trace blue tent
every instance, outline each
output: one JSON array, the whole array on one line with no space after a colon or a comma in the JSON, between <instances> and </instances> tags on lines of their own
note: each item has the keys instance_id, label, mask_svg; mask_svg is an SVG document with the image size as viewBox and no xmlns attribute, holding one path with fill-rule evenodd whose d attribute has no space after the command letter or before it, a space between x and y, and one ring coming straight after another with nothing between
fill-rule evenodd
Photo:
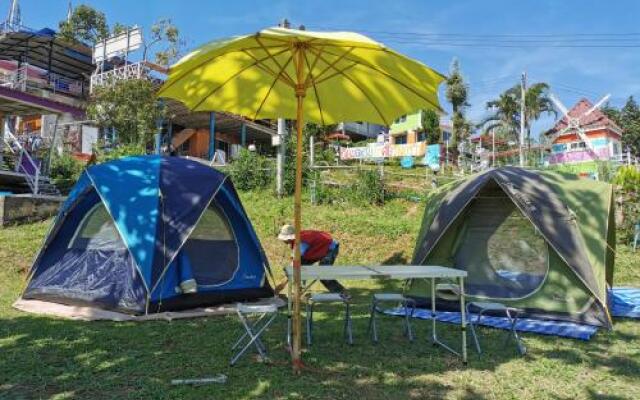
<instances>
[{"instance_id":1,"label":"blue tent","mask_svg":"<svg viewBox=\"0 0 640 400\"><path fill-rule=\"evenodd\" d=\"M269 270L267 259L231 181L225 174L197 162L175 157L139 156L129 157L90 167L84 172L63 205L31 270L28 286L22 298L45 300L68 304L88 305L132 313L142 313L184 309L226 302L252 299L274 295L265 275Z\"/></svg>"}]
</instances>

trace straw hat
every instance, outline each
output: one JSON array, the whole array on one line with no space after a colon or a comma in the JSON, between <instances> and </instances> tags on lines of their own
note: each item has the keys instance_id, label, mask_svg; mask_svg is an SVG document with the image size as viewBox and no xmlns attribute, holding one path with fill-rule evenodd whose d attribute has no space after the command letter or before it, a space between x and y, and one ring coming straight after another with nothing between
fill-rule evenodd
<instances>
[{"instance_id":1,"label":"straw hat","mask_svg":"<svg viewBox=\"0 0 640 400\"><path fill-rule=\"evenodd\" d=\"M286 224L281 227L280 233L278 235L278 239L282 241L287 241L296 239L295 238L295 230L293 226L289 224Z\"/></svg>"}]
</instances>

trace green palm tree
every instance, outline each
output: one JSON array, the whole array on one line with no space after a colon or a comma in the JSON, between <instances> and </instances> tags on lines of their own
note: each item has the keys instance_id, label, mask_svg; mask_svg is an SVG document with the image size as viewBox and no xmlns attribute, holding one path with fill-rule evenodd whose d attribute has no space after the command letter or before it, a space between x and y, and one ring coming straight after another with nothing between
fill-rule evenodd
<instances>
[{"instance_id":1,"label":"green palm tree","mask_svg":"<svg viewBox=\"0 0 640 400\"><path fill-rule=\"evenodd\" d=\"M520 85L515 85L499 95L498 99L487 102L486 108L494 112L480 122L479 126L489 130L499 127L518 142L520 142L519 130L521 115L521 104L522 98ZM530 150L531 138L531 127L533 122L540 118L543 113L552 114L557 117L557 113L549 96L549 84L542 83L536 83L527 88L525 95L525 121L526 141L528 150Z\"/></svg>"},{"instance_id":2,"label":"green palm tree","mask_svg":"<svg viewBox=\"0 0 640 400\"><path fill-rule=\"evenodd\" d=\"M446 82L446 99L452 104L453 116L452 120L454 137L456 141L463 139L466 130L465 126L464 109L469 105L467 101L468 100L469 88L465 81L460 69L459 61L455 58L452 62L449 76Z\"/></svg>"},{"instance_id":3,"label":"green palm tree","mask_svg":"<svg viewBox=\"0 0 640 400\"><path fill-rule=\"evenodd\" d=\"M509 138L514 138L517 142L519 138L518 131L520 112L519 101L513 89L509 89L499 95L497 99L487 102L486 108L493 112L481 121L477 126L488 131L497 129L504 133Z\"/></svg>"},{"instance_id":4,"label":"green palm tree","mask_svg":"<svg viewBox=\"0 0 640 400\"><path fill-rule=\"evenodd\" d=\"M527 146L527 152L530 152L531 142L531 129L532 123L538 119L544 114L553 114L557 119L557 112L549 96L549 84L541 82L540 83L536 83L527 88L525 92L525 123Z\"/></svg>"}]
</instances>

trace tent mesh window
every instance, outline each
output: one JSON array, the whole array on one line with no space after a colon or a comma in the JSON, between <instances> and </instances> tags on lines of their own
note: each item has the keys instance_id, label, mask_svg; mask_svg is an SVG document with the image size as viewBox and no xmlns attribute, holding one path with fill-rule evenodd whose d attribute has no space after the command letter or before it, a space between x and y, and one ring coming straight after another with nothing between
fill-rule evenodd
<instances>
[{"instance_id":1,"label":"tent mesh window","mask_svg":"<svg viewBox=\"0 0 640 400\"><path fill-rule=\"evenodd\" d=\"M193 275L199 286L221 285L230 280L236 272L239 262L239 249L233 231L226 215L217 206L212 204L204 212L200 220L184 246L192 268Z\"/></svg>"},{"instance_id":2,"label":"tent mesh window","mask_svg":"<svg viewBox=\"0 0 640 400\"><path fill-rule=\"evenodd\" d=\"M106 250L125 250L126 248L121 238L113 221L106 208L102 203L98 203L84 216L69 244L69 249Z\"/></svg>"},{"instance_id":3,"label":"tent mesh window","mask_svg":"<svg viewBox=\"0 0 640 400\"><path fill-rule=\"evenodd\" d=\"M548 270L548 247L546 241L529 220L522 213L496 182L492 180L478 193L462 216L463 219L454 246L453 252L455 265L468 271L467 290L469 294L497 298L522 298L534 292L543 282Z\"/></svg>"}]
</instances>

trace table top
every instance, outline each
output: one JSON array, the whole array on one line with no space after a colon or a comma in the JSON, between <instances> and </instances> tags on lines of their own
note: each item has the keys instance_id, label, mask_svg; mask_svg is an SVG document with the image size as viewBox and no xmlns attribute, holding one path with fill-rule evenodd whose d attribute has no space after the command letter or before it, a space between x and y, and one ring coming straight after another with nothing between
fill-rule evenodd
<instances>
[{"instance_id":1,"label":"table top","mask_svg":"<svg viewBox=\"0 0 640 400\"><path fill-rule=\"evenodd\" d=\"M351 266L341 265L327 266L311 265L311 266L301 266L301 280L322 279L322 280L339 279L356 280L379 279L400 279L423 278L451 278L466 277L468 272L461 270L447 267L426 265L395 265L373 266ZM293 273L293 267L290 266L285 268L285 272L288 277L291 277Z\"/></svg>"}]
</instances>

